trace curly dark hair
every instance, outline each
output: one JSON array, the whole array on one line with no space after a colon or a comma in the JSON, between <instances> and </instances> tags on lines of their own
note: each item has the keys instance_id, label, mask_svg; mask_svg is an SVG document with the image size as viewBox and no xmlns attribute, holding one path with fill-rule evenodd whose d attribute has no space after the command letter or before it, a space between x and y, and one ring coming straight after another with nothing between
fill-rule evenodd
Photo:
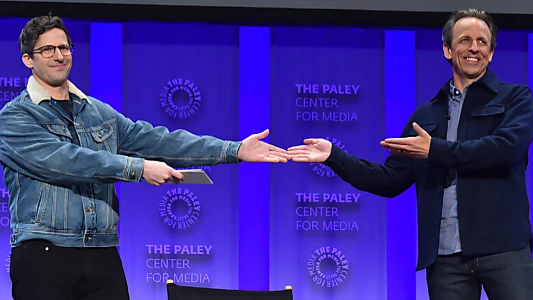
<instances>
[{"instance_id":1,"label":"curly dark hair","mask_svg":"<svg viewBox=\"0 0 533 300\"><path fill-rule=\"evenodd\" d=\"M27 54L31 57L33 57L33 51L36 43L41 35L50 30L56 28L63 30L66 34L69 45L73 46L70 36L62 20L57 16L53 16L50 12L50 14L43 16L36 17L32 19L26 24L21 33L19 39L19 47L22 55Z\"/></svg>"}]
</instances>

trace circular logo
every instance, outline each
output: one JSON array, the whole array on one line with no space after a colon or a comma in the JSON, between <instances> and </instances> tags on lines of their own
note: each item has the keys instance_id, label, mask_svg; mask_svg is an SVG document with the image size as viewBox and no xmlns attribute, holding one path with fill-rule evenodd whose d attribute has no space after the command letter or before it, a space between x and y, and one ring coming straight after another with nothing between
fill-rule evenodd
<instances>
[{"instance_id":1,"label":"circular logo","mask_svg":"<svg viewBox=\"0 0 533 300\"><path fill-rule=\"evenodd\" d=\"M176 188L172 188L163 196L159 204L159 213L165 224L166 224L172 228L184 229L189 227L195 223L198 219L200 211L200 204L195 195L188 189Z\"/></svg>"},{"instance_id":2,"label":"circular logo","mask_svg":"<svg viewBox=\"0 0 533 300\"><path fill-rule=\"evenodd\" d=\"M315 173L323 177L334 177L338 175L330 168L321 163L310 163L310 165ZM341 143L341 141L336 138L332 137L325 137L323 138L329 141L334 145L335 145L344 150L345 146Z\"/></svg>"},{"instance_id":3,"label":"circular logo","mask_svg":"<svg viewBox=\"0 0 533 300\"><path fill-rule=\"evenodd\" d=\"M160 100L161 105L170 116L174 118L185 119L189 118L197 112L201 104L201 94L195 84L189 80L180 78L171 80L166 84L161 93Z\"/></svg>"},{"instance_id":4,"label":"circular logo","mask_svg":"<svg viewBox=\"0 0 533 300\"><path fill-rule=\"evenodd\" d=\"M314 251L308 262L308 272L313 281L319 286L331 288L339 285L345 281L348 275L348 262L346 259L344 254L338 249L327 246L328 247L322 247Z\"/></svg>"},{"instance_id":5,"label":"circular logo","mask_svg":"<svg viewBox=\"0 0 533 300\"><path fill-rule=\"evenodd\" d=\"M9 252L6 259L5 258L5 262L4 265L7 272L8 274L10 271L10 263L11 251L9 251Z\"/></svg>"}]
</instances>

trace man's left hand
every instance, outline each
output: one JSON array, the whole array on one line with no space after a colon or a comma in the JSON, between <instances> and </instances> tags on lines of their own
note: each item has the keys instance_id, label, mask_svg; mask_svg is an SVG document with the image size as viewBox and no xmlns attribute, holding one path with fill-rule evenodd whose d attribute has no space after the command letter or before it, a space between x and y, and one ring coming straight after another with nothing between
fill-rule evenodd
<instances>
[{"instance_id":1,"label":"man's left hand","mask_svg":"<svg viewBox=\"0 0 533 300\"><path fill-rule=\"evenodd\" d=\"M428 156L432 137L416 123L413 123L413 128L419 135L415 137L397 138L392 138L386 139L380 143L384 148L388 149L393 153L414 158L427 158Z\"/></svg>"},{"instance_id":2,"label":"man's left hand","mask_svg":"<svg viewBox=\"0 0 533 300\"><path fill-rule=\"evenodd\" d=\"M286 163L290 158L288 151L261 141L263 139L267 137L269 133L268 129L258 134L253 134L242 141L241 145L238 151L237 158L240 160L248 162L266 162L275 163L282 162Z\"/></svg>"}]
</instances>

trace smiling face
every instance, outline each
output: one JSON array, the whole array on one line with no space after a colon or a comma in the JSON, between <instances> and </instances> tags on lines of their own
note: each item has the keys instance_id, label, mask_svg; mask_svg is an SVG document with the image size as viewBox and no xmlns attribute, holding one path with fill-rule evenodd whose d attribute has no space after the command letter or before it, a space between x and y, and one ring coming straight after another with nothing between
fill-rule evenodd
<instances>
[{"instance_id":1,"label":"smiling face","mask_svg":"<svg viewBox=\"0 0 533 300\"><path fill-rule=\"evenodd\" d=\"M492 60L494 51L491 47L491 33L489 27L483 20L476 18L469 17L463 18L456 22L452 32L451 45L444 44L443 48L445 57L451 61L453 69L455 81L460 81L466 84L470 84L484 75L489 64Z\"/></svg>"},{"instance_id":2,"label":"smiling face","mask_svg":"<svg viewBox=\"0 0 533 300\"><path fill-rule=\"evenodd\" d=\"M34 53L30 56L27 52L23 55L22 59L25 65L32 70L33 75L39 83L53 87L59 87L67 84L67 80L72 66L72 59L69 42L66 34L62 29L54 28L40 35L33 48Z\"/></svg>"}]
</instances>

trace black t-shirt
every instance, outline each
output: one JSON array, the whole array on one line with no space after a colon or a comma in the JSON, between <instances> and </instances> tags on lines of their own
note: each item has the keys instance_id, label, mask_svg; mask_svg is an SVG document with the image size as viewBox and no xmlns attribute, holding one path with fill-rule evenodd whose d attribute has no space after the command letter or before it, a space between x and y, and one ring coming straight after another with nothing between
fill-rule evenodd
<instances>
[{"instance_id":1,"label":"black t-shirt","mask_svg":"<svg viewBox=\"0 0 533 300\"><path fill-rule=\"evenodd\" d=\"M72 99L68 99L70 100L56 100L56 102L60 105L70 117L72 120L73 114L72 116L73 107L73 103Z\"/></svg>"}]
</instances>

